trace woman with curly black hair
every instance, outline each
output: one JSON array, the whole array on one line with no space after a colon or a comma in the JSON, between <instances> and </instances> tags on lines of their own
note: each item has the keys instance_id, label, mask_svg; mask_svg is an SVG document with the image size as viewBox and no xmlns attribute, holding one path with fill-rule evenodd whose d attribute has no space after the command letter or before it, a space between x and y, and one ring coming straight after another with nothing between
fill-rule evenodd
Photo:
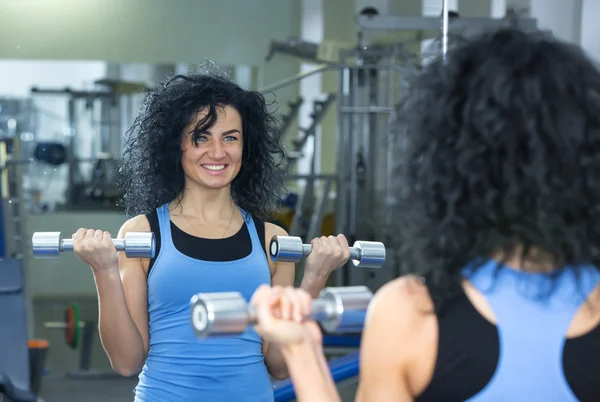
<instances>
[{"instance_id":1,"label":"woman with curly black hair","mask_svg":"<svg viewBox=\"0 0 600 402\"><path fill-rule=\"evenodd\" d=\"M123 205L130 219L121 227L119 238L129 232L152 231L156 236L156 253L153 259L132 259L116 252L109 233L81 228L74 236L74 253L92 268L97 286L100 312L99 329L102 342L114 370L128 377L142 369L135 392L135 402L193 401L266 402L274 400L270 375L279 379L287 377L287 369L278 348L266 342L251 328L240 336L200 342L195 336L189 322L191 296L201 292L241 292L248 300L260 285L293 286L295 274L294 264L270 260L265 246L274 235L288 235L283 229L266 222L283 190L284 154L276 122L261 93L244 90L213 67L201 73L175 77L148 95L143 109L126 138L122 170L124 192ZM307 258L301 287L314 296L319 294L329 274L349 258L348 244L344 236L314 238L312 252Z\"/></svg>"},{"instance_id":2,"label":"woman with curly black hair","mask_svg":"<svg viewBox=\"0 0 600 402\"><path fill-rule=\"evenodd\" d=\"M579 47L561 42L546 35L505 28L461 43L442 58L422 69L403 115L409 117L406 147L396 157L403 162L398 175L403 188L399 191L401 262L407 274L380 288L370 307L361 343L358 401L546 401L600 401L600 337L600 72ZM273 314L305 316L310 310L310 298L300 290L261 287L252 299L259 313L258 333L281 345L299 401L335 401L340 400L323 359L319 330L311 322L299 323L283 320Z\"/></svg>"}]
</instances>

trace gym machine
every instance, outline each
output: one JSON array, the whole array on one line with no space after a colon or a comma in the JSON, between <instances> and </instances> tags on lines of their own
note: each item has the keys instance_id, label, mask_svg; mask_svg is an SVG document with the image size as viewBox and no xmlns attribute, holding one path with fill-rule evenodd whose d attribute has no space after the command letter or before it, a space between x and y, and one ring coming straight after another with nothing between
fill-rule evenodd
<instances>
[{"instance_id":1,"label":"gym machine","mask_svg":"<svg viewBox=\"0 0 600 402\"><path fill-rule=\"evenodd\" d=\"M69 88L31 88L31 94L62 96L67 97L67 118L70 131L67 158L68 178L65 209L98 208L98 203L104 207L114 205L121 196L121 190L114 185L122 146L121 139L123 130L121 126L122 116L117 107L121 105L120 101L126 96L125 100L130 100L129 112L133 112L131 101L131 95L144 93L147 89L145 84L136 82L128 82L110 79L103 79L93 82L103 88L98 90L76 90ZM92 152L92 158L78 158L77 153L79 148L78 143L78 108L79 102L84 102L86 110L94 111L98 100L100 104L101 119L99 123L91 122L100 125L98 129L100 133L99 149ZM80 166L82 162L89 162L93 163L90 180L86 180Z\"/></svg>"},{"instance_id":2,"label":"gym machine","mask_svg":"<svg viewBox=\"0 0 600 402\"><path fill-rule=\"evenodd\" d=\"M375 38L368 43L365 39L366 33L410 31L420 31L426 37L439 38L439 53L443 58L448 50L450 35L460 36L469 34L467 28L488 27L518 23L525 28L536 26L536 20L524 18L516 20L509 10L506 18L449 18L448 1L443 1L441 17L405 17L385 15L357 15L357 47L340 53L338 105L337 160L337 174L339 178L336 209L336 232L347 234L348 239L382 240L392 251L383 268L376 271L359 270L349 264L334 273L336 286L355 285L361 284L375 290L401 274L399 270L400 265L392 252L401 245L395 243L396 231L394 214L397 207L397 194L401 189L394 176L400 160L396 156L402 144L402 109L398 107L407 95L407 89L413 74L417 72L423 64L421 50L411 49L411 43L377 44Z\"/></svg>"},{"instance_id":3,"label":"gym machine","mask_svg":"<svg viewBox=\"0 0 600 402\"><path fill-rule=\"evenodd\" d=\"M80 194L83 193L84 181L76 154L77 144L77 134L76 130L77 124L77 101L82 100L86 101L86 107L91 108L95 100L106 100L115 103L115 94L111 91L79 91L68 88L60 89L41 89L33 86L30 93L35 94L68 96L67 116L71 133L68 146L69 152L67 159L68 173L67 200L67 204L72 207L81 202Z\"/></svg>"},{"instance_id":4,"label":"gym machine","mask_svg":"<svg viewBox=\"0 0 600 402\"><path fill-rule=\"evenodd\" d=\"M313 105L313 111L310 116L313 119L311 125L307 128L300 128L303 136L292 141L295 153L301 155L308 141L312 140L312 151L310 157L310 164L308 174L299 174L290 176L289 180L304 180L304 189L296 206L295 212L289 230L290 233L297 234L306 239L312 239L318 236L322 233L322 224L327 206L327 202L332 186L336 181L336 177L331 175L317 175L316 170L317 147L316 136L317 129L335 100L335 95L329 94L324 101L315 101ZM320 198L316 198L316 185L318 181L322 181L323 185Z\"/></svg>"},{"instance_id":5,"label":"gym machine","mask_svg":"<svg viewBox=\"0 0 600 402\"><path fill-rule=\"evenodd\" d=\"M336 56L322 60L331 43L314 43L293 39L283 42L272 42L268 58L278 53L322 63L311 70L293 76L266 87L261 91L272 91L292 85L310 76L328 71L337 71L339 78L338 93L336 94L338 122L337 138L336 173L331 182L326 180L324 186L328 194L331 183L336 182L335 233L344 233L351 243L357 239L380 240L390 247L391 255L382 268L376 271L364 271L350 264L336 271L333 276L335 286L366 285L373 290L402 274L393 252L399 245L395 243L394 211L397 203L396 195L399 190L393 174L401 161L394 157L402 144L402 117L400 105L408 87L411 77L423 63L419 42L427 37L439 39L439 54L444 55L450 45L449 38L468 34L468 28L490 27L504 25L519 25L525 29L537 27L537 20L530 18L521 18L514 10L508 9L505 18L468 18L451 15L444 0L442 17L407 17L369 13L357 16L357 45L345 50L341 43ZM365 39L367 33L387 33L400 31L418 33L408 40L391 43L387 39L378 44L376 37ZM304 235L298 221L287 231L295 235ZM389 126L392 121L397 121L395 131ZM322 209L322 199L314 210ZM309 179L296 175L290 179Z\"/></svg>"},{"instance_id":6,"label":"gym machine","mask_svg":"<svg viewBox=\"0 0 600 402\"><path fill-rule=\"evenodd\" d=\"M258 318L255 310L249 305L241 294L236 292L226 292L222 293L199 293L191 298L191 320L195 335L201 339L231 335L238 335L244 333L249 325L256 324ZM313 300L312 307L311 319L319 322L324 331L328 333L358 333L362 331L368 305L373 295L367 287L361 286L354 287L325 288L318 299Z\"/></svg>"}]
</instances>

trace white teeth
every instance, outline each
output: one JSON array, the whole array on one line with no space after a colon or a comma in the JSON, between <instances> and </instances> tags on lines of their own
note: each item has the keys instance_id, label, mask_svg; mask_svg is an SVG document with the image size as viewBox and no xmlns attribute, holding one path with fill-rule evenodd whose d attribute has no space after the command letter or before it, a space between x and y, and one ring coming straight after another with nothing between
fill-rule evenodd
<instances>
[{"instance_id":1,"label":"white teeth","mask_svg":"<svg viewBox=\"0 0 600 402\"><path fill-rule=\"evenodd\" d=\"M203 167L209 170L211 170L216 171L221 170L225 168L225 165L203 165Z\"/></svg>"}]
</instances>

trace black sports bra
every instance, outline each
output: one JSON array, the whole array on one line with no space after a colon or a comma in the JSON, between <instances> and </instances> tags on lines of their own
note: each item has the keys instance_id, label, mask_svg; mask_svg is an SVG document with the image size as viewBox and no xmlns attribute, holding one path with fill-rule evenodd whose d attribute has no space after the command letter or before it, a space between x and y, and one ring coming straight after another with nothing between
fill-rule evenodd
<instances>
[{"instance_id":1,"label":"black sports bra","mask_svg":"<svg viewBox=\"0 0 600 402\"><path fill-rule=\"evenodd\" d=\"M173 243L177 250L186 255L192 258L208 261L231 261L244 258L252 252L252 244L247 225L244 223L239 231L232 236L222 239L209 239L197 237L189 234L183 231L172 222L170 222ZM156 251L155 256L150 262L148 273L149 272L160 252L160 246L161 242L158 215L155 210L145 215L149 222L151 231L155 233L156 241ZM265 223L259 219L253 218L257 233L261 243L263 251L266 256L265 241Z\"/></svg>"}]
</instances>

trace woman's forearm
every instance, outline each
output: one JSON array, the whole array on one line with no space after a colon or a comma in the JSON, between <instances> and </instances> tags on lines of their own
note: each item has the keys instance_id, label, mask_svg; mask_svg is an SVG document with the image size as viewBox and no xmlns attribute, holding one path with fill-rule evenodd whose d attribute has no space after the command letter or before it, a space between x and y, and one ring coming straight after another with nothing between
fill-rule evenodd
<instances>
[{"instance_id":1,"label":"woman's forearm","mask_svg":"<svg viewBox=\"0 0 600 402\"><path fill-rule=\"evenodd\" d=\"M313 299L318 298L325 285L326 285L327 277L320 276L310 273L305 273L301 282L300 287L302 289L309 293Z\"/></svg>"},{"instance_id":2,"label":"woman's forearm","mask_svg":"<svg viewBox=\"0 0 600 402\"><path fill-rule=\"evenodd\" d=\"M265 355L265 363L267 367L269 374L278 380L283 380L289 377L287 366L280 347L274 344L269 344L267 351Z\"/></svg>"},{"instance_id":3,"label":"woman's forearm","mask_svg":"<svg viewBox=\"0 0 600 402\"><path fill-rule=\"evenodd\" d=\"M138 372L144 361L145 355L143 340L132 318L128 309L123 287L117 266L113 269L94 274L97 289L99 306L99 332L102 344L114 370L123 376L129 376Z\"/></svg>"},{"instance_id":4,"label":"woman's forearm","mask_svg":"<svg viewBox=\"0 0 600 402\"><path fill-rule=\"evenodd\" d=\"M315 345L308 342L289 346L282 348L282 354L286 362L289 374L293 382L296 393L296 400L299 402L340 402L340 398L332 378L320 345Z\"/></svg>"}]
</instances>

